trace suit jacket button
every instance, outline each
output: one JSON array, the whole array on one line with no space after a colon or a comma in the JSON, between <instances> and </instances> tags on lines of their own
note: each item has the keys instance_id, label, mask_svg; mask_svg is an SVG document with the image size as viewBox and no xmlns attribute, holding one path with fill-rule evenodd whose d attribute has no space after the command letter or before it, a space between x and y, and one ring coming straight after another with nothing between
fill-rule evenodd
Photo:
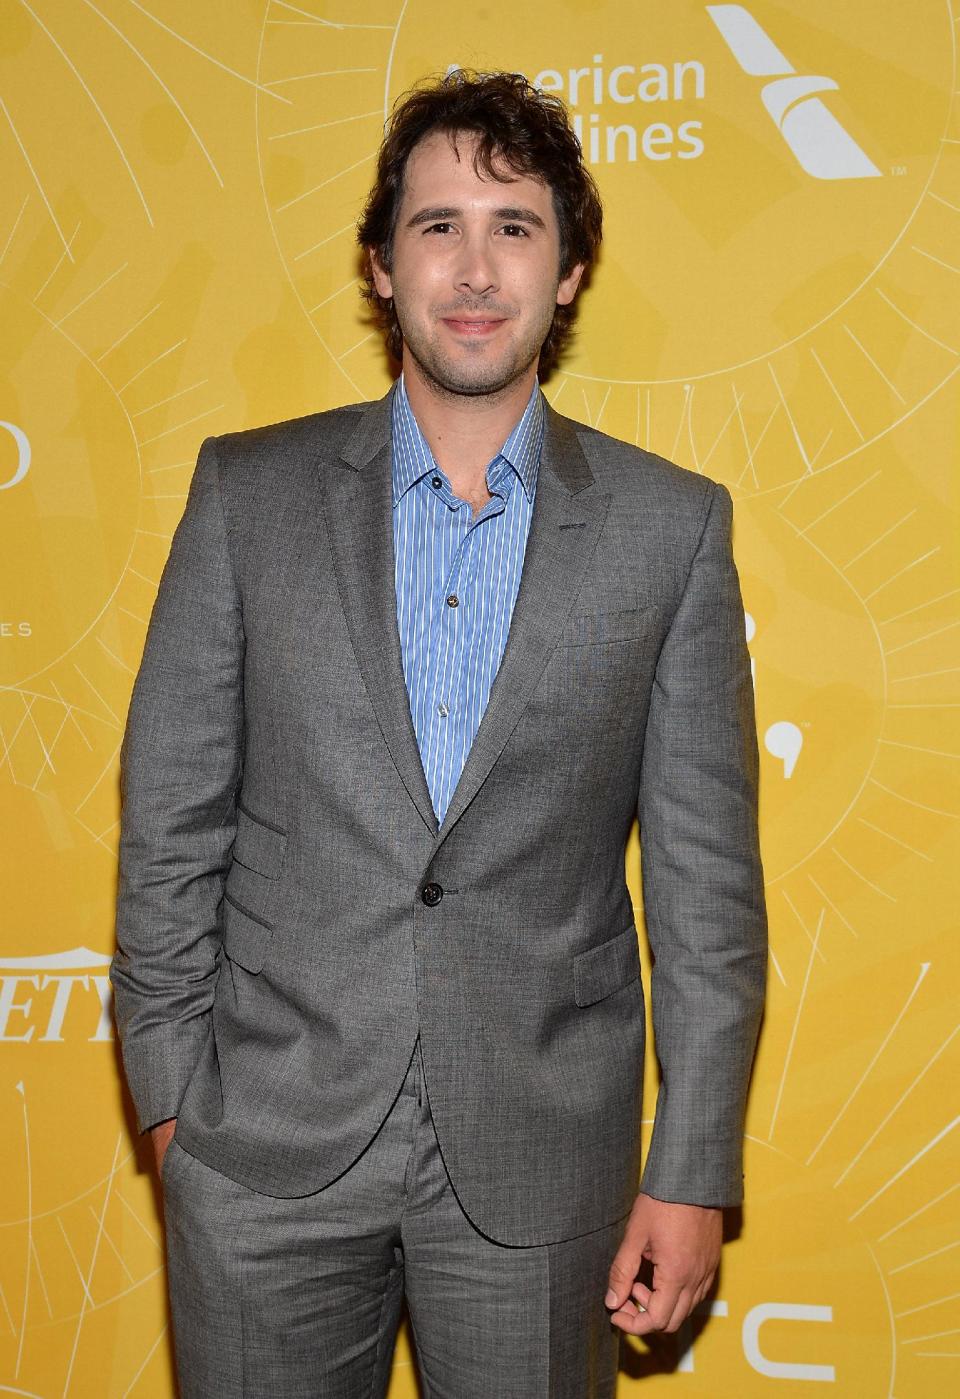
<instances>
[{"instance_id":1,"label":"suit jacket button","mask_svg":"<svg viewBox=\"0 0 960 1399\"><path fill-rule=\"evenodd\" d=\"M443 888L438 884L430 882L423 887L421 894L422 902L426 905L431 907L437 905L441 900L443 896Z\"/></svg>"}]
</instances>

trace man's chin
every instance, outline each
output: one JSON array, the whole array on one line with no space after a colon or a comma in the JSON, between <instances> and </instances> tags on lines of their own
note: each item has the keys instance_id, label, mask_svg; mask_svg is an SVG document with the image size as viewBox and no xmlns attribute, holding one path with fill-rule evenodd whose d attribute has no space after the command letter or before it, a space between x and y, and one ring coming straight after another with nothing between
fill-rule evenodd
<instances>
[{"instance_id":1,"label":"man's chin","mask_svg":"<svg viewBox=\"0 0 960 1399\"><path fill-rule=\"evenodd\" d=\"M531 366L536 364L539 357L539 349L534 357L523 362L512 360L508 363L491 361L479 356L471 356L463 362L452 362L447 359L422 358L410 351L422 376L437 391L460 396L488 396L503 392L527 374Z\"/></svg>"}]
</instances>

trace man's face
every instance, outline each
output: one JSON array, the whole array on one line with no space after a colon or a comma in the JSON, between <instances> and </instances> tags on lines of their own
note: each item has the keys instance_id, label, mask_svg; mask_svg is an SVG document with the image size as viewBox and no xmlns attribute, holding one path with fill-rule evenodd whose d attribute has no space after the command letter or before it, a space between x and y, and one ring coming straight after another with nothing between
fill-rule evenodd
<instances>
[{"instance_id":1,"label":"man's face","mask_svg":"<svg viewBox=\"0 0 960 1399\"><path fill-rule=\"evenodd\" d=\"M559 231L550 189L538 180L498 167L498 173L510 174L509 184L476 175L473 164L476 136L460 132L455 147L446 132L425 136L408 158L394 241L392 270L388 274L374 255L371 260L376 289L383 298L392 297L404 340L404 368L410 357L429 383L449 393L474 396L497 393L524 375L537 361L557 306L573 300L583 269L580 264L562 281L559 277Z\"/></svg>"}]
</instances>

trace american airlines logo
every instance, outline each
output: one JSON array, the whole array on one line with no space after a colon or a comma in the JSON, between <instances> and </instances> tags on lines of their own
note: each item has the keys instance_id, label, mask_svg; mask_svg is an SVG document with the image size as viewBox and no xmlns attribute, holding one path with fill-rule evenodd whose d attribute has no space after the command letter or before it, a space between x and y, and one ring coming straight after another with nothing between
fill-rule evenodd
<instances>
[{"instance_id":1,"label":"american airlines logo","mask_svg":"<svg viewBox=\"0 0 960 1399\"><path fill-rule=\"evenodd\" d=\"M659 57L634 51L633 40L627 52L584 52L578 66L564 66L546 50L541 58L547 65L530 71L532 86L564 101L586 161L593 166L698 161L709 149L708 64L698 56ZM751 77L769 79L759 87L759 96L778 132L803 170L817 180L852 180L878 176L882 173L818 95L840 89L834 78L798 72L747 8L739 4L716 4L703 7L742 71ZM456 62L447 65L448 74L460 68Z\"/></svg>"},{"instance_id":2,"label":"american airlines logo","mask_svg":"<svg viewBox=\"0 0 960 1399\"><path fill-rule=\"evenodd\" d=\"M78 946L63 952L30 956L0 958L0 1043L63 1043L67 1037L92 1042L110 1042L113 1038L111 985L107 974L111 958Z\"/></svg>"},{"instance_id":3,"label":"american airlines logo","mask_svg":"<svg viewBox=\"0 0 960 1399\"><path fill-rule=\"evenodd\" d=\"M774 78L760 89L760 97L781 135L805 172L815 178L825 180L856 179L879 176L881 172L816 94L838 89L838 83L829 77L798 74L753 16L740 4L707 5L707 11L743 71L752 76Z\"/></svg>"}]
</instances>

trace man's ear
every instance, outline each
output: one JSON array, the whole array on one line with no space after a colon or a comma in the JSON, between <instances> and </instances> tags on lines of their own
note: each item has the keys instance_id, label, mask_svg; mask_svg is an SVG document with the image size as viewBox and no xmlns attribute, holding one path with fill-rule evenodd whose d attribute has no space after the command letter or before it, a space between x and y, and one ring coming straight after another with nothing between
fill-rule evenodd
<instances>
[{"instance_id":1,"label":"man's ear","mask_svg":"<svg viewBox=\"0 0 960 1399\"><path fill-rule=\"evenodd\" d=\"M368 254L371 272L376 290L379 296L386 301L393 297L392 280L382 263L377 248L368 248Z\"/></svg>"},{"instance_id":2,"label":"man's ear","mask_svg":"<svg viewBox=\"0 0 960 1399\"><path fill-rule=\"evenodd\" d=\"M580 263L575 265L569 274L559 282L556 299L558 305L569 305L575 297L586 264Z\"/></svg>"}]
</instances>

